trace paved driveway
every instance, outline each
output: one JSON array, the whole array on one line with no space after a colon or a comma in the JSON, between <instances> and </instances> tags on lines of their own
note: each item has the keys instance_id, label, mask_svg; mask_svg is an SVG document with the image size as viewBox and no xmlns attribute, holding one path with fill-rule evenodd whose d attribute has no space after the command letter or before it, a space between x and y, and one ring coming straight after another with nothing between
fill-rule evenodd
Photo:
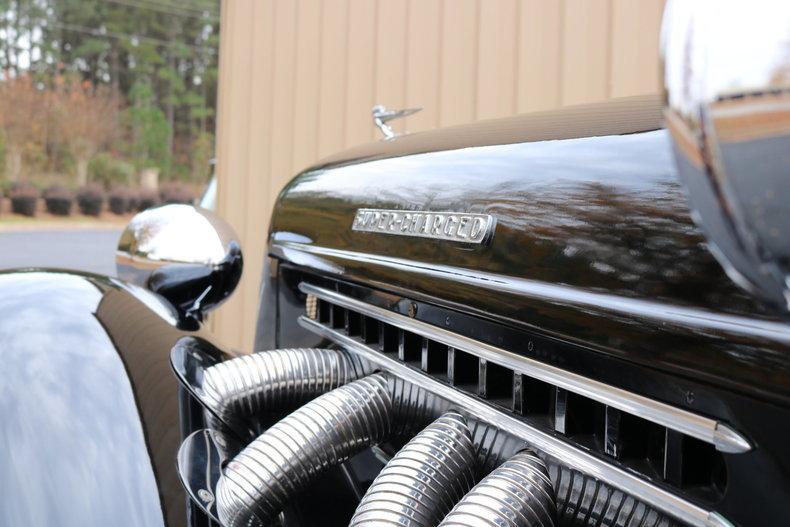
<instances>
[{"instance_id":1,"label":"paved driveway","mask_svg":"<svg viewBox=\"0 0 790 527\"><path fill-rule=\"evenodd\" d=\"M115 249L121 230L93 230L77 229L75 230L44 230L8 232L0 232L0 269L27 267L43 267L73 269L108 275L115 275Z\"/></svg>"}]
</instances>

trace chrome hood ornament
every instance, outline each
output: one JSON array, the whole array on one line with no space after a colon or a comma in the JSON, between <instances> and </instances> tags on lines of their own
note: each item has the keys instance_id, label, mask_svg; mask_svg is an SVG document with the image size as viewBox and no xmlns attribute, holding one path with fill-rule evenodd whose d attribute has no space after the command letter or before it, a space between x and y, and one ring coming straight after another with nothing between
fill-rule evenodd
<instances>
[{"instance_id":1,"label":"chrome hood ornament","mask_svg":"<svg viewBox=\"0 0 790 527\"><path fill-rule=\"evenodd\" d=\"M375 124L383 134L385 139L392 139L397 135L393 130L391 126L387 123L392 120L402 118L418 112L423 109L419 107L396 110L390 110L382 105L375 105L372 109L372 115Z\"/></svg>"}]
</instances>

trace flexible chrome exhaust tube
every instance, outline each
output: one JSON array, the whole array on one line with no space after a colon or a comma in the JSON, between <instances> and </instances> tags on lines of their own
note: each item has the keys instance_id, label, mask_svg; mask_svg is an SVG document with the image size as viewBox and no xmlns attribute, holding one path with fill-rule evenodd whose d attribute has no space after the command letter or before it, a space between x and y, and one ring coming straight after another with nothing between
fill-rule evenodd
<instances>
[{"instance_id":1,"label":"flexible chrome exhaust tube","mask_svg":"<svg viewBox=\"0 0 790 527\"><path fill-rule=\"evenodd\" d=\"M384 524L417 527L434 527L462 496L471 489L474 483L475 451L470 432L464 417L456 412L448 412L432 423L404 446L386 465L375 479L358 506L349 525L355 527L370 527Z\"/></svg>"},{"instance_id":2,"label":"flexible chrome exhaust tube","mask_svg":"<svg viewBox=\"0 0 790 527\"><path fill-rule=\"evenodd\" d=\"M545 464L533 451L524 450L514 456L475 485L447 515L439 525L443 527L481 527L485 526L510 527L552 527L556 524L557 510L554 489Z\"/></svg>"},{"instance_id":3,"label":"flexible chrome exhaust tube","mask_svg":"<svg viewBox=\"0 0 790 527\"><path fill-rule=\"evenodd\" d=\"M273 521L292 496L305 489L317 476L328 468L339 465L353 455L392 436L396 417L407 414L421 416L422 412L406 397L403 385L387 374L378 373L357 380L314 399L283 419L263 433L226 465L216 489L218 515L223 525L229 527L267 525ZM430 400L415 393L415 400Z\"/></svg>"},{"instance_id":4,"label":"flexible chrome exhaust tube","mask_svg":"<svg viewBox=\"0 0 790 527\"><path fill-rule=\"evenodd\" d=\"M242 356L211 366L205 370L202 387L204 404L224 423L237 424L252 417L269 415L292 410L322 394L372 373L373 369L363 358L344 350L304 348L300 349L282 349L260 352Z\"/></svg>"},{"instance_id":5,"label":"flexible chrome exhaust tube","mask_svg":"<svg viewBox=\"0 0 790 527\"><path fill-rule=\"evenodd\" d=\"M233 359L206 369L203 380L204 402L226 422L275 413L307 403L258 437L225 467L216 489L217 512L225 527L266 525L272 523L294 495L305 488L325 469L338 465L365 448L402 434L412 435L449 409L449 402L399 377L384 373L368 375L373 367L352 352L324 349L286 349L258 353ZM643 518L665 527L676 523L628 495L552 461L550 479L544 463L533 453L520 453L512 457L475 486L445 518L443 525L476 525L495 511L507 525L553 525L595 521L603 525L618 527ZM472 461L467 466L475 467L477 478L488 473L522 445L508 434L477 420L469 421L453 411L433 423L398 453L378 476L356 511L353 525L367 525L400 516L407 525L436 525L442 514L424 519L426 502L443 513L453 504L430 492L429 481L441 479L453 460L459 460L472 451ZM421 453L449 452L444 465L434 459L426 460L426 473L414 469L420 461L404 457L422 447ZM410 493L396 501L397 485L409 486ZM454 436L451 448L441 441Z\"/></svg>"},{"instance_id":6,"label":"flexible chrome exhaust tube","mask_svg":"<svg viewBox=\"0 0 790 527\"><path fill-rule=\"evenodd\" d=\"M626 527L634 525L649 525L655 527L679 527L678 522L626 493L569 467L552 462L549 467L549 473L556 489L558 517L559 525L599 525L603 527Z\"/></svg>"}]
</instances>

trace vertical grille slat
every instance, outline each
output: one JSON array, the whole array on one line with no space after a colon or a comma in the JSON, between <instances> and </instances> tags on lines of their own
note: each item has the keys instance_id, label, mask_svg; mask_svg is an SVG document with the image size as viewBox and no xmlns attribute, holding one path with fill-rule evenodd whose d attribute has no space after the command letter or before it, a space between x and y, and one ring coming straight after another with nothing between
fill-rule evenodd
<instances>
[{"instance_id":1,"label":"vertical grille slat","mask_svg":"<svg viewBox=\"0 0 790 527\"><path fill-rule=\"evenodd\" d=\"M345 310L345 331L347 335L352 336L360 336L362 331L362 315L353 311L349 310Z\"/></svg>"},{"instance_id":2,"label":"vertical grille slat","mask_svg":"<svg viewBox=\"0 0 790 527\"><path fill-rule=\"evenodd\" d=\"M318 319L320 323L325 324L330 324L331 318L332 304L320 299L318 301Z\"/></svg>"},{"instance_id":3,"label":"vertical grille slat","mask_svg":"<svg viewBox=\"0 0 790 527\"><path fill-rule=\"evenodd\" d=\"M592 436L596 435L604 436L604 405L593 400L561 388L556 388L555 392L554 423L555 431L568 436L577 436L581 435Z\"/></svg>"},{"instance_id":4,"label":"vertical grille slat","mask_svg":"<svg viewBox=\"0 0 790 527\"><path fill-rule=\"evenodd\" d=\"M513 382L514 374L513 370L504 367L492 362L487 361L480 359L480 395L494 403L505 407L512 410L513 402Z\"/></svg>"},{"instance_id":5,"label":"vertical grille slat","mask_svg":"<svg viewBox=\"0 0 790 527\"><path fill-rule=\"evenodd\" d=\"M524 407L523 402L523 376L519 374L514 374L513 379L513 387L512 408L513 412L519 414L523 415L523 411Z\"/></svg>"},{"instance_id":6,"label":"vertical grille slat","mask_svg":"<svg viewBox=\"0 0 790 527\"><path fill-rule=\"evenodd\" d=\"M662 478L673 486L681 487L682 483L682 470L683 458L682 441L683 435L673 430L667 430L665 436L665 441L662 471Z\"/></svg>"},{"instance_id":7,"label":"vertical grille slat","mask_svg":"<svg viewBox=\"0 0 790 527\"><path fill-rule=\"evenodd\" d=\"M488 398L488 388L487 377L488 361L484 359L480 359L478 362L478 387L477 392L480 397L484 398Z\"/></svg>"},{"instance_id":8,"label":"vertical grille slat","mask_svg":"<svg viewBox=\"0 0 790 527\"><path fill-rule=\"evenodd\" d=\"M455 347L448 347L448 359L447 370L448 382L451 384L455 384L456 375L455 372L455 365L456 361L455 356Z\"/></svg>"},{"instance_id":9,"label":"vertical grille slat","mask_svg":"<svg viewBox=\"0 0 790 527\"><path fill-rule=\"evenodd\" d=\"M422 344L423 338L420 336L405 330L399 330L398 339L398 357L400 361L420 364L422 357Z\"/></svg>"},{"instance_id":10,"label":"vertical grille slat","mask_svg":"<svg viewBox=\"0 0 790 527\"><path fill-rule=\"evenodd\" d=\"M555 389L554 412L554 430L560 434L567 435L568 431L568 428L566 420L568 400L568 391L563 389Z\"/></svg>"},{"instance_id":11,"label":"vertical grille slat","mask_svg":"<svg viewBox=\"0 0 790 527\"><path fill-rule=\"evenodd\" d=\"M400 330L390 325L381 323L381 327L380 350L381 351L387 354L397 354L399 349L400 337Z\"/></svg>"},{"instance_id":12,"label":"vertical grille slat","mask_svg":"<svg viewBox=\"0 0 790 527\"><path fill-rule=\"evenodd\" d=\"M605 412L604 452L608 455L619 460L622 453L622 449L620 433L621 413L619 409L607 405Z\"/></svg>"},{"instance_id":13,"label":"vertical grille slat","mask_svg":"<svg viewBox=\"0 0 790 527\"><path fill-rule=\"evenodd\" d=\"M448 372L448 346L429 339L423 339L421 370L425 372L446 379Z\"/></svg>"},{"instance_id":14,"label":"vertical grille slat","mask_svg":"<svg viewBox=\"0 0 790 527\"><path fill-rule=\"evenodd\" d=\"M381 342L381 323L373 317L363 316L362 333L362 339L365 344L373 344L377 347L379 347Z\"/></svg>"},{"instance_id":15,"label":"vertical grille slat","mask_svg":"<svg viewBox=\"0 0 790 527\"><path fill-rule=\"evenodd\" d=\"M339 306L335 305L331 305L330 320L330 324L332 328L337 329L341 329L345 327L345 309Z\"/></svg>"},{"instance_id":16,"label":"vertical grille slat","mask_svg":"<svg viewBox=\"0 0 790 527\"><path fill-rule=\"evenodd\" d=\"M448 361L452 359L452 377L449 381L455 386L471 393L477 393L479 386L479 361L478 357L457 349L453 348L451 354L448 353Z\"/></svg>"}]
</instances>

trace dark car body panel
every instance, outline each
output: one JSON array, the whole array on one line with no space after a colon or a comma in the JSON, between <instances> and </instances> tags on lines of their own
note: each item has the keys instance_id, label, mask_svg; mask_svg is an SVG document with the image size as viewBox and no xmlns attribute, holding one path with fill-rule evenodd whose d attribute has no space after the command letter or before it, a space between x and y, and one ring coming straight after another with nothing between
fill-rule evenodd
<instances>
[{"instance_id":1,"label":"dark car body panel","mask_svg":"<svg viewBox=\"0 0 790 527\"><path fill-rule=\"evenodd\" d=\"M544 113L519 124L563 123L575 131L565 135L562 126L496 133L494 124L472 125L457 131L419 134L354 149L323 161L294 178L279 196L272 218L268 267L264 271L261 307L278 304L277 315L260 313L257 342L287 347L326 345L296 323L306 300L297 287L302 280L408 316L408 307L414 303L417 319L596 380L725 422L754 443L750 453L724 456L728 479L712 494L681 489L689 500L712 508L737 524L779 525L782 512L774 505L790 497L790 457L785 447L790 413L790 327L786 316L737 287L711 253L701 230L697 227L673 159L671 139L652 110L629 122L617 120L624 103L616 102ZM448 241L351 230L355 215L360 208L490 214L496 217L496 230L489 245L471 245ZM475 131L491 131L474 143Z\"/></svg>"},{"instance_id":2,"label":"dark car body panel","mask_svg":"<svg viewBox=\"0 0 790 527\"><path fill-rule=\"evenodd\" d=\"M176 473L175 456L182 437L179 425L179 386L170 369L169 352L176 340L186 334L203 333L183 330L171 307L151 292L106 277L72 272L32 270L0 273L0 414L3 423L0 438L0 520L1 525L122 525L147 526L187 524L186 499Z\"/></svg>"},{"instance_id":3,"label":"dark car body panel","mask_svg":"<svg viewBox=\"0 0 790 527\"><path fill-rule=\"evenodd\" d=\"M273 218L271 240L286 259L323 261L325 270L362 282L376 284L531 328L642 364L731 387L744 393L786 402L790 396L790 329L784 319L735 286L707 249L704 238L694 223L674 168L668 134L661 130L633 134L482 147L393 158L308 171L291 182L280 198ZM356 209L366 208L487 213L498 218L495 234L490 246L470 246L444 241L351 231Z\"/></svg>"},{"instance_id":4,"label":"dark car body panel","mask_svg":"<svg viewBox=\"0 0 790 527\"><path fill-rule=\"evenodd\" d=\"M626 470L636 470L671 492L681 490L690 501L716 510L738 525L752 525L744 518L749 518L757 525L782 525L774 520L782 516L782 505L790 496L787 474L790 473L790 454L785 447L790 431L790 406L773 404L695 379L670 374L541 333L464 312L458 307L442 307L432 300L415 300L415 295L392 294L379 288L349 282L342 277L336 278L306 266L281 263L278 270L279 287L280 336L277 347L322 347L328 344L304 329L295 321L298 314L304 312L305 296L300 296L296 284L306 282L408 317L411 305L416 313L414 319L439 327L480 342L508 350L538 361L691 411L696 414L716 418L744 434L755 448L747 453L722 455L727 471L714 488L685 483L673 477L670 485L644 464L644 459L626 458L619 460L604 456L605 460ZM603 440L601 435L556 435L590 452L600 451ZM529 421L532 426L550 433L555 433L551 417L540 415ZM510 409L508 400L489 400L506 412ZM749 507L760 502L759 514Z\"/></svg>"}]
</instances>

